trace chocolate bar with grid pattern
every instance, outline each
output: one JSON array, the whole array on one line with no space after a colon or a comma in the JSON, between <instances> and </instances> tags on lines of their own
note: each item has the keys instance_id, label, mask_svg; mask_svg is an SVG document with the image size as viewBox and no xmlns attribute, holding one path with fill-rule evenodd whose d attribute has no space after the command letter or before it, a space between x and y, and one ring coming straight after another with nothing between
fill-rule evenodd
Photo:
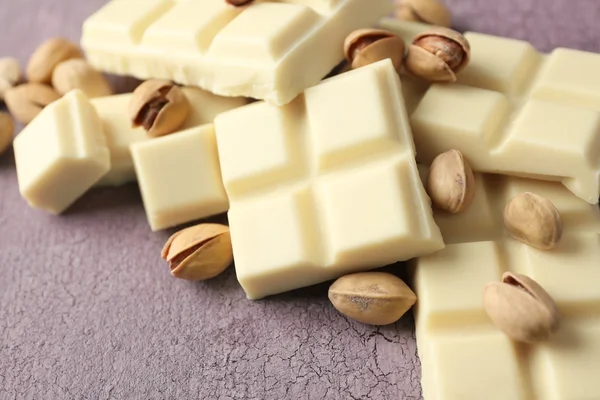
<instances>
[{"instance_id":1,"label":"chocolate bar with grid pattern","mask_svg":"<svg viewBox=\"0 0 600 400\"><path fill-rule=\"evenodd\" d=\"M389 59L331 78L307 90L290 104L279 108L263 101L217 115L215 126L223 180L230 202L229 219L237 277L249 299L255 299L318 283L351 272L369 269L434 252L444 247L440 231L433 221L431 205L418 175L412 138L401 94L399 77Z\"/></svg>"},{"instance_id":2,"label":"chocolate bar with grid pattern","mask_svg":"<svg viewBox=\"0 0 600 400\"><path fill-rule=\"evenodd\" d=\"M443 251L415 260L414 286L419 300L415 310L418 350L422 366L422 387L425 400L469 400L490 399L543 400L590 399L600 392L599 370L600 350L600 225L600 209L579 199L559 183L504 176L476 174L477 191L474 202L465 213L451 215L435 210L434 217L448 246ZM486 283L499 280L505 270L527 275L539 282L556 301L562 318L560 330L549 341L532 344L515 343L493 325L483 310L482 291ZM563 238L556 249L549 251L538 250L508 237L502 222L503 207L511 198L525 191L535 193L552 201L561 214L564 224Z\"/></svg>"},{"instance_id":3,"label":"chocolate bar with grid pattern","mask_svg":"<svg viewBox=\"0 0 600 400\"><path fill-rule=\"evenodd\" d=\"M129 147L134 143L150 140L145 131L142 127L133 127L127 110L133 93L121 94L91 99L90 101L96 110L100 119L110 153L110 170L95 185L100 186L117 186L137 180L136 175ZM211 124L218 113L246 104L247 100L243 98L221 97L200 89L191 87L185 87L181 89L189 101L190 107L188 116L178 131L184 130L206 124ZM151 179L161 179L158 176Z\"/></svg>"},{"instance_id":4,"label":"chocolate bar with grid pattern","mask_svg":"<svg viewBox=\"0 0 600 400\"><path fill-rule=\"evenodd\" d=\"M540 179L560 181L571 191L587 202L598 203L600 192L600 81L597 76L600 65L600 54L560 48L547 55L538 53L529 42L470 32L464 34L471 45L471 58L468 66L458 74L458 84L412 85L413 90L405 93L413 107L411 121L417 152L417 161L428 165L438 154L453 148L461 151L476 171L533 177ZM428 28L423 25L384 19L381 25L410 40L418 33Z\"/></svg>"},{"instance_id":5,"label":"chocolate bar with grid pattern","mask_svg":"<svg viewBox=\"0 0 600 400\"><path fill-rule=\"evenodd\" d=\"M84 22L81 43L91 64L99 70L116 74L131 75L141 79L158 78L172 80L180 84L198 86L219 95L248 97L265 100L279 105L287 103L306 88L316 84L343 59L343 39L353 30L370 26L391 11L392 3L388 0L308 0L256 1L245 7L233 7L224 0L112 0Z\"/></svg>"}]
</instances>

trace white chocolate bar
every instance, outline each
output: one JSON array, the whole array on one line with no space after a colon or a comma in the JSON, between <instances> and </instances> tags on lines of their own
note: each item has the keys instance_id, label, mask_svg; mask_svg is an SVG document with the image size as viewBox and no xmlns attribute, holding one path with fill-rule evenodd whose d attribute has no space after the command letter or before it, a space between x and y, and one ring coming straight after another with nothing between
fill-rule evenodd
<instances>
[{"instance_id":1,"label":"white chocolate bar","mask_svg":"<svg viewBox=\"0 0 600 400\"><path fill-rule=\"evenodd\" d=\"M143 127L133 128L127 112L132 93L101 97L91 100L102 122L111 156L111 170L96 184L103 186L116 186L137 180L130 151L130 145L137 142L149 140ZM212 123L217 114L246 104L247 100L243 98L221 97L197 88L186 87L182 89L188 99L190 106L189 115L180 130L185 130L192 127Z\"/></svg>"},{"instance_id":2,"label":"white chocolate bar","mask_svg":"<svg viewBox=\"0 0 600 400\"><path fill-rule=\"evenodd\" d=\"M131 145L131 153L148 221L153 232L227 211L229 203L222 181L213 125L207 124L169 135L145 141L136 142Z\"/></svg>"},{"instance_id":3,"label":"white chocolate bar","mask_svg":"<svg viewBox=\"0 0 600 400\"><path fill-rule=\"evenodd\" d=\"M527 42L470 32L465 34L471 45L471 58L467 67L458 74L458 84L451 85L433 84L421 99L411 98L411 104L418 103L411 117L418 162L428 165L439 153L452 149L460 150L470 163L474 170L560 181L571 191L587 202L597 203L600 196L600 81L597 76L600 65L600 55L576 50L558 49L547 55L540 54ZM387 20L382 25L407 37L419 31L423 26ZM421 93L416 89L411 95L418 97Z\"/></svg>"},{"instance_id":4,"label":"white chocolate bar","mask_svg":"<svg viewBox=\"0 0 600 400\"><path fill-rule=\"evenodd\" d=\"M402 98L399 77L389 59L331 78L309 89L288 105L279 108L262 101L218 115L215 124L223 179L230 201L229 219L237 277L250 300L314 284L351 272L369 269L437 251L444 246L439 230L433 221L430 203L419 177L414 157L414 147Z\"/></svg>"},{"instance_id":5,"label":"white chocolate bar","mask_svg":"<svg viewBox=\"0 0 600 400\"><path fill-rule=\"evenodd\" d=\"M61 213L99 180L110 168L109 152L98 115L87 97L79 90L73 90L58 100L45 107L42 111L13 141L17 174L20 193L30 206L57 214Z\"/></svg>"},{"instance_id":6,"label":"white chocolate bar","mask_svg":"<svg viewBox=\"0 0 600 400\"><path fill-rule=\"evenodd\" d=\"M343 40L354 29L369 27L392 10L392 2L388 0L309 0L257 1L245 7L233 7L224 0L112 0L84 22L81 42L90 63L98 69L107 72L134 76L141 79L160 78L172 80L185 85L198 86L220 95L252 97L280 105L289 102L306 88L316 84L343 59Z\"/></svg>"},{"instance_id":7,"label":"white chocolate bar","mask_svg":"<svg viewBox=\"0 0 600 400\"><path fill-rule=\"evenodd\" d=\"M417 345L422 366L422 388L425 400L463 400L498 399L504 400L593 399L600 391L599 371L600 349L600 220L600 208L582 201L557 182L547 182L511 177L476 174L477 193L473 205L464 213L451 215L435 210L434 217L448 245L442 251L415 260L414 287L419 298L416 312ZM556 301L562 318L560 330L549 341L530 345L513 342L501 331L492 325L483 308L482 291L486 283L500 280L503 272L508 270L529 276L541 284ZM555 250L548 251L538 250L508 237L502 221L503 207L514 196L525 191L533 192L552 201L561 214L564 225L563 239Z\"/></svg>"}]
</instances>

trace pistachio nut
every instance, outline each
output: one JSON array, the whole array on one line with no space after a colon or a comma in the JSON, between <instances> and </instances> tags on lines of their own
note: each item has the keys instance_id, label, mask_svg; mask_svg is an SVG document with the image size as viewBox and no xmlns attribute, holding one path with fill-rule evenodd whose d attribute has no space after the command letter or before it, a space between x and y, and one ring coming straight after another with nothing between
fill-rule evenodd
<instances>
[{"instance_id":1,"label":"pistachio nut","mask_svg":"<svg viewBox=\"0 0 600 400\"><path fill-rule=\"evenodd\" d=\"M15 119L23 124L27 124L33 120L41 111L45 107L49 104L60 98L60 95L48 85L37 83L24 83L8 90L5 95L5 101L8 109Z\"/></svg>"},{"instance_id":2,"label":"pistachio nut","mask_svg":"<svg viewBox=\"0 0 600 400\"><path fill-rule=\"evenodd\" d=\"M502 282L492 282L485 285L483 292L483 301L484 309L494 325L504 332L510 338L517 341L529 343L546 340L559 329L560 321L558 309L552 297L534 280L524 275L505 272L502 277Z\"/></svg>"},{"instance_id":3,"label":"pistachio nut","mask_svg":"<svg viewBox=\"0 0 600 400\"><path fill-rule=\"evenodd\" d=\"M392 62L397 71L400 69L404 57L405 45L404 40L391 32L379 29L359 29L349 34L345 39L344 48L345 57L354 69L389 58Z\"/></svg>"},{"instance_id":4,"label":"pistachio nut","mask_svg":"<svg viewBox=\"0 0 600 400\"><path fill-rule=\"evenodd\" d=\"M406 71L411 75L432 82L456 82L456 74L466 67L470 58L470 45L466 38L461 34L448 28L438 27L433 27L431 30L417 35L408 49L404 63Z\"/></svg>"},{"instance_id":5,"label":"pistachio nut","mask_svg":"<svg viewBox=\"0 0 600 400\"><path fill-rule=\"evenodd\" d=\"M13 136L14 132L14 123L11 117L8 113L0 111L0 155L5 152L8 148L12 141Z\"/></svg>"},{"instance_id":6,"label":"pistachio nut","mask_svg":"<svg viewBox=\"0 0 600 400\"><path fill-rule=\"evenodd\" d=\"M129 114L133 127L143 126L147 133L151 137L156 137L166 135L174 132L184 123L189 113L190 106L187 98L179 86L174 85L171 81L153 79L145 81L136 88L131 99L129 106Z\"/></svg>"},{"instance_id":7,"label":"pistachio nut","mask_svg":"<svg viewBox=\"0 0 600 400\"><path fill-rule=\"evenodd\" d=\"M391 274L383 272L362 272L346 275L336 280L329 288L328 297L335 308L340 312L350 318L366 324L377 325L385 325L393 323L402 317L416 302L416 295L401 279Z\"/></svg>"},{"instance_id":8,"label":"pistachio nut","mask_svg":"<svg viewBox=\"0 0 600 400\"><path fill-rule=\"evenodd\" d=\"M233 260L232 246L229 228L225 225L205 223L186 228L173 234L164 245L161 254L162 258L169 263L172 275L177 278L195 281L210 279L220 274L232 264Z\"/></svg>"},{"instance_id":9,"label":"pistachio nut","mask_svg":"<svg viewBox=\"0 0 600 400\"><path fill-rule=\"evenodd\" d=\"M30 57L26 70L27 75L29 82L40 83L50 83L55 67L62 62L74 58L83 58L83 54L76 44L64 38L50 38L39 46Z\"/></svg>"},{"instance_id":10,"label":"pistachio nut","mask_svg":"<svg viewBox=\"0 0 600 400\"><path fill-rule=\"evenodd\" d=\"M475 182L474 175L469 163L463 156L461 152L453 149L438 155L433 161L430 167L426 183L426 190L434 206L442 210L452 213L458 213L467 209L473 202L475 195Z\"/></svg>"},{"instance_id":11,"label":"pistachio nut","mask_svg":"<svg viewBox=\"0 0 600 400\"><path fill-rule=\"evenodd\" d=\"M543 250L549 250L555 248L562 238L563 226L561 215L554 205L549 200L530 192L524 192L514 197L506 206L504 210L504 222L505 226L509 232L514 238L531 246Z\"/></svg>"},{"instance_id":12,"label":"pistachio nut","mask_svg":"<svg viewBox=\"0 0 600 400\"><path fill-rule=\"evenodd\" d=\"M22 74L20 65L18 60L14 58L10 57L0 58L0 101L4 99L4 95L6 91L20 82L22 78Z\"/></svg>"},{"instance_id":13,"label":"pistachio nut","mask_svg":"<svg viewBox=\"0 0 600 400\"><path fill-rule=\"evenodd\" d=\"M425 23L445 27L450 27L452 22L452 17L448 8L439 0L395 0L395 15L397 19L415 22Z\"/></svg>"},{"instance_id":14,"label":"pistachio nut","mask_svg":"<svg viewBox=\"0 0 600 400\"><path fill-rule=\"evenodd\" d=\"M64 95L74 89L79 89L90 98L106 96L113 94L111 87L106 77L101 73L92 67L86 60L75 58L60 63L54 70L52 76L52 84L54 88L59 94Z\"/></svg>"}]
</instances>

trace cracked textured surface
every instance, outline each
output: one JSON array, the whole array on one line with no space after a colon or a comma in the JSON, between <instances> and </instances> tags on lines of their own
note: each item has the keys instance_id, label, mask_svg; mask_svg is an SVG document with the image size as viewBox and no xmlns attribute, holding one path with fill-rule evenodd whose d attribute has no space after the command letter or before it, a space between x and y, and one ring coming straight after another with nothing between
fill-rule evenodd
<instances>
[{"instance_id":1,"label":"cracked textured surface","mask_svg":"<svg viewBox=\"0 0 600 400\"><path fill-rule=\"evenodd\" d=\"M327 283L255 302L246 300L232 269L216 279L201 284L171 279L167 266L160 258L160 248L171 232L151 233L147 225L137 186L130 185L115 189L97 189L87 194L63 216L56 217L28 207L18 194L12 151L0 156L0 399L162 399L185 398L235 399L420 399L420 368L416 353L412 320L408 316L392 326L377 328L346 320L327 302ZM530 40L543 52L559 45L600 52L600 11L595 0L510 0L492 3L487 0L447 0L454 9L456 27ZM82 20L102 4L103 0L3 0L0 9L0 56L13 55L23 62L42 39L60 34L78 40ZM121 92L134 86L131 80L115 79ZM389 270L397 273L401 268L392 266Z\"/></svg>"}]
</instances>

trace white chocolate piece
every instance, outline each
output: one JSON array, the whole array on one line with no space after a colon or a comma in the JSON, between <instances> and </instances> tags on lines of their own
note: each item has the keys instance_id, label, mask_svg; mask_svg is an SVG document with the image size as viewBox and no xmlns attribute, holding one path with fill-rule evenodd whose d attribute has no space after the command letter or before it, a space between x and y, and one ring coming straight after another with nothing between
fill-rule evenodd
<instances>
[{"instance_id":1,"label":"white chocolate piece","mask_svg":"<svg viewBox=\"0 0 600 400\"><path fill-rule=\"evenodd\" d=\"M145 130L141 127L133 128L127 112L131 97L131 93L117 95L91 99L91 103L95 108L102 122L103 131L106 137L107 144L110 152L111 164L111 168L96 185L99 186L117 186L136 180L135 173L129 147L133 143L148 140Z\"/></svg>"},{"instance_id":2,"label":"white chocolate piece","mask_svg":"<svg viewBox=\"0 0 600 400\"><path fill-rule=\"evenodd\" d=\"M207 124L169 135L146 141L136 142L131 145L131 151L146 214L152 231L164 229L227 211L229 204L222 182L213 124Z\"/></svg>"},{"instance_id":3,"label":"white chocolate piece","mask_svg":"<svg viewBox=\"0 0 600 400\"><path fill-rule=\"evenodd\" d=\"M288 105L279 108L262 101L221 114L214 120L223 179L230 201L229 219L237 277L250 300L314 284L352 272L370 269L436 251L444 247L439 230L433 221L430 202L420 181L414 158L414 147L401 93L400 80L389 59L329 79L309 89Z\"/></svg>"},{"instance_id":4,"label":"white chocolate piece","mask_svg":"<svg viewBox=\"0 0 600 400\"><path fill-rule=\"evenodd\" d=\"M475 171L500 173L562 182L572 192L589 203L597 204L600 196L600 84L596 75L600 65L600 54L559 48L547 55L540 54L528 42L469 32L464 35L471 44L471 59L466 68L458 74L458 84L450 85L433 84L426 92L415 90L408 93L410 104L417 104L411 117L418 162L429 165L437 155L450 149L460 150ZM419 26L386 19L382 25L401 35L416 31Z\"/></svg>"},{"instance_id":5,"label":"white chocolate piece","mask_svg":"<svg viewBox=\"0 0 600 400\"><path fill-rule=\"evenodd\" d=\"M517 399L583 399L594 393L600 393L600 384L597 378L600 355L600 255L600 208L582 201L558 182L546 182L513 177L475 174L477 191L474 202L466 212L452 215L434 209L434 217L448 245L443 251L414 260L416 267L414 284L419 300L416 316L417 344L422 366L422 385L424 397L442 400ZM548 341L530 345L515 343L493 325L483 309L482 290L487 282L500 280L502 273L508 270L529 276L541 284L556 301L561 315L561 325L558 332ZM510 238L503 225L502 218L504 206L512 198L525 190L548 198L559 209L564 225L563 238L556 248L550 251L539 250Z\"/></svg>"},{"instance_id":6,"label":"white chocolate piece","mask_svg":"<svg viewBox=\"0 0 600 400\"><path fill-rule=\"evenodd\" d=\"M188 117L183 124L182 129L186 129L197 126L213 123L217 115L223 112L248 104L248 99L241 97L227 97L219 96L207 91L198 88L190 87L183 87L182 90L188 99L190 106Z\"/></svg>"},{"instance_id":7,"label":"white chocolate piece","mask_svg":"<svg viewBox=\"0 0 600 400\"><path fill-rule=\"evenodd\" d=\"M168 79L185 85L198 86L217 94L227 96L242 96L266 100L277 105L286 104L305 89L316 84L343 59L343 40L353 30L370 26L393 9L390 0L288 0L284 2L258 1L244 7L234 7L221 0L197 0L193 1L173 0L112 0L84 22L81 43L89 62L98 69L107 72L134 76L141 79L154 78Z\"/></svg>"},{"instance_id":8,"label":"white chocolate piece","mask_svg":"<svg viewBox=\"0 0 600 400\"><path fill-rule=\"evenodd\" d=\"M130 151L130 145L137 142L149 140L145 130L141 127L133 128L127 112L132 93L123 94L92 99L92 103L96 109L102 122L111 156L111 169L97 184L97 186L118 186L130 182L136 181L136 176ZM221 97L197 88L185 87L182 89L190 104L189 114L179 131L206 124L212 123L217 114L246 104L247 100L243 98Z\"/></svg>"},{"instance_id":9,"label":"white chocolate piece","mask_svg":"<svg viewBox=\"0 0 600 400\"><path fill-rule=\"evenodd\" d=\"M27 125L13 142L18 181L20 193L30 206L58 214L62 212L74 202L99 180L110 168L109 152L98 115L87 97L79 90L73 90L58 100L45 107L31 123Z\"/></svg>"}]
</instances>

